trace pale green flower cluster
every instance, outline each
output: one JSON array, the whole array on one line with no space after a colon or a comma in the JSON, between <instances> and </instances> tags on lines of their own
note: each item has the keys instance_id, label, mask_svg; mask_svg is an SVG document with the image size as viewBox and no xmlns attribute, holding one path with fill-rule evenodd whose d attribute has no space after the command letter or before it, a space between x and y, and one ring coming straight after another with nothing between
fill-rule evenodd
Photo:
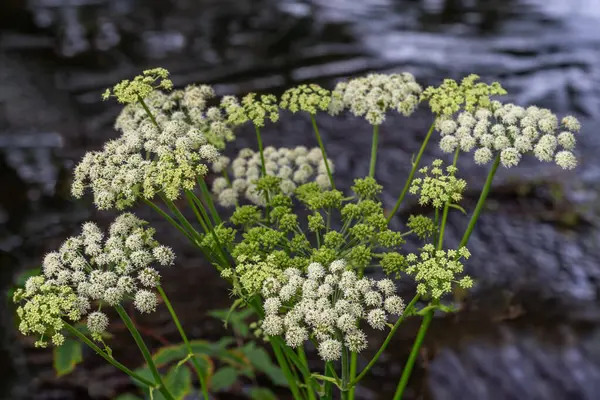
<instances>
[{"instance_id":1,"label":"pale green flower cluster","mask_svg":"<svg viewBox=\"0 0 600 400\"><path fill-rule=\"evenodd\" d=\"M245 255L241 255L236 258L236 263L235 267L221 271L221 276L226 279L232 279L234 287L234 291L243 297L249 297L259 293L263 286L264 281L270 278L276 278L278 279L283 277L283 269L277 264L274 255L269 255L263 260L260 255L249 257Z\"/></svg>"},{"instance_id":2,"label":"pale green flower cluster","mask_svg":"<svg viewBox=\"0 0 600 400\"><path fill-rule=\"evenodd\" d=\"M54 332L53 341L57 346L62 343L60 331L63 326L60 318L67 317L73 321L77 321L92 310L95 300L115 307L128 298L133 299L135 307L142 313L148 313L154 311L158 303L156 294L151 290L160 284L160 273L151 265L169 266L173 264L175 256L170 248L160 245L153 239L154 229L148 227L146 222L129 213L125 213L116 218L110 227L107 237L96 224L89 222L84 224L80 235L68 238L58 251L47 254L42 265L43 275L29 278L24 289L16 294L15 301L24 303L17 309L21 320L21 333L44 335L50 331ZM99 334L105 331L109 319L99 310L88 314L88 329L93 334Z\"/></svg>"},{"instance_id":3,"label":"pale green flower cluster","mask_svg":"<svg viewBox=\"0 0 600 400\"><path fill-rule=\"evenodd\" d=\"M337 84L332 94L329 110L333 116L348 108L355 116L365 117L368 122L373 125L380 125L384 122L386 113L390 110L395 110L405 116L411 115L417 107L422 90L421 86L416 82L413 75L407 72L399 74L370 74L365 77L356 78L346 82L341 82Z\"/></svg>"},{"instance_id":4,"label":"pale green flower cluster","mask_svg":"<svg viewBox=\"0 0 600 400\"><path fill-rule=\"evenodd\" d=\"M273 95L261 95L259 96L255 93L250 93L242 99L241 104L235 96L226 96L222 98L221 106L227 117L227 121L231 124L236 125L240 125L250 121L258 128L264 127L266 118L270 120L274 123L279 120L279 108L277 104L277 98Z\"/></svg>"},{"instance_id":5,"label":"pale green flower cluster","mask_svg":"<svg viewBox=\"0 0 600 400\"><path fill-rule=\"evenodd\" d=\"M123 209L131 206L140 198L151 199L157 194L161 194L172 200L178 199L181 190L192 190L196 185L198 179L202 179L208 171L207 165L217 160L219 154L216 147L208 142L205 132L185 122L185 118L160 121L158 127L145 117L143 112L133 106L125 109L117 122L117 127L123 132L120 137L106 143L103 150L87 153L75 169L72 187L72 194L79 199L89 187L93 193L95 203L99 209Z\"/></svg>"},{"instance_id":6,"label":"pale green flower cluster","mask_svg":"<svg viewBox=\"0 0 600 400\"><path fill-rule=\"evenodd\" d=\"M135 103L145 98L156 89L160 89L171 90L173 86L172 82L168 79L169 73L165 68L156 68L143 71L142 75L136 76L132 81L128 80L124 80L114 86L112 91L108 89L101 95L105 101L112 96L116 97L118 102L128 104Z\"/></svg>"},{"instance_id":7,"label":"pale green flower cluster","mask_svg":"<svg viewBox=\"0 0 600 400\"><path fill-rule=\"evenodd\" d=\"M460 261L461 258L468 259L470 254L466 247L462 247L457 250L436 250L432 244L427 244L422 248L419 256L412 253L407 255L406 259L408 266L405 272L413 276L417 283L417 293L421 295L429 295L435 299L439 299L443 294L451 292L453 283L457 283L462 288L472 288L473 282L469 276L464 276L458 281L458 275L462 274L464 269L463 265Z\"/></svg>"},{"instance_id":8,"label":"pale green flower cluster","mask_svg":"<svg viewBox=\"0 0 600 400\"><path fill-rule=\"evenodd\" d=\"M319 356L326 361L335 361L341 357L344 347L357 354L368 347L367 336L360 327L360 321L365 320L372 329L385 330L389 315L401 315L404 310L404 302L396 293L396 285L389 279L375 280L368 278L359 278L355 272L347 269L344 260L333 261L327 269L319 263L310 263L305 274L294 268L285 269L281 278L271 277L264 280L262 293L265 298L263 305L265 316L262 322L262 328L265 334L272 336L282 335L287 345L293 348L299 347L311 338L317 342Z\"/></svg>"},{"instance_id":9,"label":"pale green flower cluster","mask_svg":"<svg viewBox=\"0 0 600 400\"><path fill-rule=\"evenodd\" d=\"M279 178L279 187L282 193L288 196L292 195L298 186L313 180L323 189L330 189L330 181L327 174L326 166L319 148L308 149L302 145L295 148L276 148L268 146L264 150L265 166L267 175ZM217 196L219 204L224 207L234 207L242 195L252 203L263 206L266 204L266 198L258 191L256 181L261 177L261 162L260 153L247 148L240 151L237 158L230 163L228 158L220 157L213 165L213 169L217 172L221 172L230 166L233 180L223 177L219 177L214 180L212 186L212 192ZM330 169L333 171L334 164L328 159Z\"/></svg>"},{"instance_id":10,"label":"pale green flower cluster","mask_svg":"<svg viewBox=\"0 0 600 400\"><path fill-rule=\"evenodd\" d=\"M580 125L576 118L567 115L561 122L550 110L531 106L526 108L510 104L503 104L493 100L488 107L478 109L474 112L463 111L454 119L448 116L439 118L436 122L436 128L441 134L440 147L444 152L451 153L459 147L461 151L468 152L474 149L474 159L477 164L487 164L499 152L502 165L508 168L518 165L523 155L531 153L540 161L554 162L563 169L573 169L577 164L577 160L572 151L576 143L575 134L580 130Z\"/></svg>"},{"instance_id":11,"label":"pale green flower cluster","mask_svg":"<svg viewBox=\"0 0 600 400\"><path fill-rule=\"evenodd\" d=\"M464 110L468 112L474 112L478 109L483 108L489 108L491 104L490 96L503 95L507 93L497 81L490 85L480 82L475 82L479 79L479 75L471 74L463 79L460 84L451 79L445 79L441 85L437 87L429 87L423 91L420 101L428 101L431 111L440 116L450 116L460 110Z\"/></svg>"},{"instance_id":12,"label":"pale green flower cluster","mask_svg":"<svg viewBox=\"0 0 600 400\"><path fill-rule=\"evenodd\" d=\"M281 98L280 105L281 109L287 109L294 113L300 111L308 112L309 114L314 115L319 111L327 111L331 101L331 92L315 84L311 84L307 85L300 85L297 87L285 91Z\"/></svg>"},{"instance_id":13,"label":"pale green flower cluster","mask_svg":"<svg viewBox=\"0 0 600 400\"><path fill-rule=\"evenodd\" d=\"M442 168L443 161L438 159L433 161L431 167L424 167L419 170L420 174L424 175L423 179L419 177L412 180L409 192L415 195L419 195L419 204L423 206L430 205L438 209L444 206L448 202L456 204L462 200L462 194L466 188L466 181L455 177L457 168L451 165L447 166L444 171Z\"/></svg>"}]
</instances>

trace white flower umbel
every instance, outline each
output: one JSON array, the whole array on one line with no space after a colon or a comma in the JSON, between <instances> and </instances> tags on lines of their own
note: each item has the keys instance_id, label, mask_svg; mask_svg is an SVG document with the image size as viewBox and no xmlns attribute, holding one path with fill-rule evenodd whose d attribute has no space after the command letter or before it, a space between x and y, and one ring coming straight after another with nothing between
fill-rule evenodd
<instances>
[{"instance_id":1,"label":"white flower umbel","mask_svg":"<svg viewBox=\"0 0 600 400\"><path fill-rule=\"evenodd\" d=\"M262 328L267 335L283 335L287 345L294 348L298 347L311 338L316 340L320 357L327 362L340 359L344 346L352 352L358 353L366 348L368 343L366 335L359 326L362 319L372 328L382 330L386 328L389 315L400 316L404 310L404 302L395 294L396 290L394 283L390 279L376 280L365 278L359 278L353 270L347 270L343 260L336 260L327 269L318 263L309 264L305 275L295 268L288 268L280 277L265 281L262 294L267 298L264 303L265 317L262 322Z\"/></svg>"},{"instance_id":2,"label":"white flower umbel","mask_svg":"<svg viewBox=\"0 0 600 400\"><path fill-rule=\"evenodd\" d=\"M399 74L370 74L365 77L356 78L346 82L338 83L332 93L332 98L328 108L332 115L336 115L345 109L349 110L356 116L365 117L368 122L373 125L379 125L383 123L386 113L390 110L395 110L405 116L411 115L418 105L422 88L415 80L414 76L408 72Z\"/></svg>"},{"instance_id":3,"label":"white flower umbel","mask_svg":"<svg viewBox=\"0 0 600 400\"><path fill-rule=\"evenodd\" d=\"M573 169L578 163L572 151L576 144L575 134L580 130L580 125L576 118L568 116L559 121L556 115L549 110L532 106L525 108L511 104L503 104L497 101L491 101L488 108L481 108L473 112L462 111L456 117L456 122L450 115L440 116L436 121L436 129L441 133L440 148L447 153L451 153L458 147L461 151L468 152L474 149L474 159L477 164L485 164L490 162L496 154L500 153L500 163L507 168L518 165L523 155L531 153L540 161L554 162L563 169Z\"/></svg>"},{"instance_id":4,"label":"white flower umbel","mask_svg":"<svg viewBox=\"0 0 600 400\"><path fill-rule=\"evenodd\" d=\"M121 136L106 143L102 151L89 152L76 167L71 191L75 197L80 198L88 188L92 191L96 206L100 209L124 209L131 206L140 198L151 199L157 194L162 194L171 200L177 199L182 190L191 190L207 174L209 165L216 163L216 168L222 163L218 150L225 148L226 143L234 139L233 125L227 122L219 107L207 107L207 102L215 95L211 87L204 86L192 86L167 94L155 90L141 100L147 109L139 102L126 105L116 121L115 127L121 132Z\"/></svg>"},{"instance_id":5,"label":"white flower umbel","mask_svg":"<svg viewBox=\"0 0 600 400\"><path fill-rule=\"evenodd\" d=\"M267 175L281 178L280 188L285 195L292 195L297 186L314 180L324 189L330 189L330 182L320 149L316 147L309 150L303 146L293 148L280 148L266 147L264 150L265 164ZM265 198L257 192L255 182L261 175L261 161L259 153L247 148L241 150L238 155L231 163L223 158L219 160L220 167L231 166L231 178L230 182L224 177L215 178L212 185L212 191L217 197L219 204L224 207L234 207L242 196L254 204L265 205ZM331 172L334 168L332 161L328 160Z\"/></svg>"},{"instance_id":6,"label":"white flower umbel","mask_svg":"<svg viewBox=\"0 0 600 400\"><path fill-rule=\"evenodd\" d=\"M160 284L160 275L151 265L169 266L173 264L174 255L171 249L161 245L153 238L154 229L148 227L146 222L129 213L125 213L116 218L106 236L95 223L88 222L83 225L81 234L67 239L58 251L47 254L42 264L43 275L28 278L24 290L20 289L15 294L15 301L21 304L17 310L21 319L20 329L23 334L45 335L49 328L59 334L63 326L62 318L68 318L76 322L91 311L94 300L110 306L116 306L127 299L134 299L134 305L142 314L154 311L158 302L156 294L150 290ZM108 319L102 311L95 311L88 315L88 327L91 333L101 334L108 327ZM58 336L52 339L55 344L61 340ZM38 345L46 344L42 339Z\"/></svg>"}]
</instances>

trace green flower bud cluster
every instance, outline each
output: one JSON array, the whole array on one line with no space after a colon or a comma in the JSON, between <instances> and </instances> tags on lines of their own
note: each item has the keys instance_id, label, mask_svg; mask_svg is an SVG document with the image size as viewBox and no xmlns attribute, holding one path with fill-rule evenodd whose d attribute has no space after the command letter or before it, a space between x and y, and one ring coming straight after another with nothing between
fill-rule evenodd
<instances>
[{"instance_id":1,"label":"green flower bud cluster","mask_svg":"<svg viewBox=\"0 0 600 400\"><path fill-rule=\"evenodd\" d=\"M466 181L462 179L458 179L454 176L457 170L454 166L451 165L446 167L446 174L442 168L443 161L438 159L433 161L431 167L423 167L418 171L425 177L421 178L415 178L411 183L409 190L410 194L419 195L419 204L423 206L430 205L437 209L442 208L448 201L452 204L456 204L462 200L462 194L466 187Z\"/></svg>"},{"instance_id":2,"label":"green flower bud cluster","mask_svg":"<svg viewBox=\"0 0 600 400\"><path fill-rule=\"evenodd\" d=\"M327 111L331 100L331 92L315 84L311 84L307 85L300 85L297 87L285 91L281 98L280 104L280 108L289 110L294 113L299 111L303 111L313 115L317 114L318 111Z\"/></svg>"},{"instance_id":3,"label":"green flower bud cluster","mask_svg":"<svg viewBox=\"0 0 600 400\"><path fill-rule=\"evenodd\" d=\"M239 255L236 259L236 265L232 268L226 269L221 272L222 277L232 280L234 288L234 293L239 296L244 298L251 297L260 293L266 280L277 279L283 276L283 267L277 263L277 256L271 254L263 260L258 254L250 257L246 255Z\"/></svg>"},{"instance_id":4,"label":"green flower bud cluster","mask_svg":"<svg viewBox=\"0 0 600 400\"><path fill-rule=\"evenodd\" d=\"M464 276L459 280L457 280L459 275L463 273L464 266L460 261L461 258L468 259L470 254L466 247L462 247L457 250L436 250L432 244L427 244L422 248L419 256L412 253L405 257L408 265L405 272L413 277L418 282L417 291L420 295L428 295L435 299L439 299L443 294L452 292L452 284L456 283L463 288L472 288L473 282L469 276Z\"/></svg>"},{"instance_id":5,"label":"green flower bud cluster","mask_svg":"<svg viewBox=\"0 0 600 400\"><path fill-rule=\"evenodd\" d=\"M441 85L437 87L429 87L422 92L420 101L428 101L431 111L440 116L448 116L452 115L460 110L464 110L468 112L475 112L475 110L482 108L489 108L491 104L490 96L503 95L507 93L497 81L489 85L482 82L475 82L479 79L479 75L471 74L463 79L459 85L455 80L445 79Z\"/></svg>"},{"instance_id":6,"label":"green flower bud cluster","mask_svg":"<svg viewBox=\"0 0 600 400\"><path fill-rule=\"evenodd\" d=\"M265 120L268 119L275 124L279 119L279 108L277 102L277 98L273 95L261 95L259 96L255 93L250 93L242 99L241 104L235 96L228 96L224 97L221 106L227 116L227 121L234 125L240 125L250 121L258 128L265 127Z\"/></svg>"},{"instance_id":7,"label":"green flower bud cluster","mask_svg":"<svg viewBox=\"0 0 600 400\"><path fill-rule=\"evenodd\" d=\"M344 348L357 354L367 348L368 344L367 336L360 326L363 319L372 329L385 330L390 315L400 316L404 310L404 302L396 293L396 285L390 279L374 280L367 278L359 278L354 271L348 270L344 260L334 260L326 269L321 263L312 263L307 267L306 274L295 268L288 268L279 276L266 279L263 283L262 293L265 298L263 305L265 316L261 324L264 333L270 336L282 336L289 347L298 348L311 338L317 342L319 356L325 361L334 361L340 359Z\"/></svg>"},{"instance_id":8,"label":"green flower bud cluster","mask_svg":"<svg viewBox=\"0 0 600 400\"><path fill-rule=\"evenodd\" d=\"M384 122L386 113L390 110L395 110L405 116L411 115L417 107L422 90L421 86L416 82L414 76L408 72L399 74L370 74L365 77L356 78L349 81L338 83L333 91L329 111L333 116L348 108L354 116L364 117L371 125L380 125Z\"/></svg>"},{"instance_id":9,"label":"green flower bud cluster","mask_svg":"<svg viewBox=\"0 0 600 400\"><path fill-rule=\"evenodd\" d=\"M558 117L549 110L532 106L525 108L511 104L502 104L494 100L487 108L479 109L473 112L464 111L457 115L456 121L449 117L437 118L436 127L441 134L440 147L444 152L450 153L458 149L468 152L474 149L474 159L477 164L488 164L498 151L502 165L507 168L518 165L523 155L531 153L539 160L545 162L554 162L563 169L573 169L578 163L573 151L576 142L575 135L580 130L580 123L573 116L567 116L559 123Z\"/></svg>"},{"instance_id":10,"label":"green flower bud cluster","mask_svg":"<svg viewBox=\"0 0 600 400\"><path fill-rule=\"evenodd\" d=\"M327 173L326 167L319 148L308 149L302 145L295 148L276 148L268 146L263 151L267 176L262 182L258 182L261 176L261 154L250 149L242 149L237 156L229 166L229 160L222 159L218 160L225 168L230 166L233 178L232 182L225 177L219 177L214 180L212 187L212 191L217 197L219 204L224 207L232 207L238 204L241 195L254 204L262 206L266 206L266 197L257 185L262 184L270 184L275 186L270 192L275 193L279 191L288 196L293 194L297 186L313 180L322 188L330 188L330 183ZM335 166L328 159L330 170Z\"/></svg>"},{"instance_id":11,"label":"green flower bud cluster","mask_svg":"<svg viewBox=\"0 0 600 400\"><path fill-rule=\"evenodd\" d=\"M141 99L145 98L156 89L172 90L173 86L172 82L168 79L169 73L165 68L156 68L143 71L142 75L138 75L131 81L125 80L114 86L112 91L108 89L101 95L105 101L112 96L116 97L118 102L126 104L136 103Z\"/></svg>"},{"instance_id":12,"label":"green flower bud cluster","mask_svg":"<svg viewBox=\"0 0 600 400\"><path fill-rule=\"evenodd\" d=\"M24 290L18 291L15 300L20 304L18 311L21 321L21 333L44 335L50 330L58 335L63 326L60 319L64 317L77 321L92 310L92 303L96 301L115 306L130 298L134 300L135 307L142 313L154 312L158 303L156 294L151 290L160 284L160 274L152 265L169 266L173 264L175 256L170 248L161 245L153 238L154 229L146 227L146 222L129 213L125 213L116 218L110 227L107 238L98 226L90 222L84 224L80 235L68 238L57 252L52 252L46 255L42 265L44 275L28 278ZM88 327L91 333L101 334L108 324L108 318L99 310L88 316ZM58 345L60 341L53 338L53 342Z\"/></svg>"}]
</instances>

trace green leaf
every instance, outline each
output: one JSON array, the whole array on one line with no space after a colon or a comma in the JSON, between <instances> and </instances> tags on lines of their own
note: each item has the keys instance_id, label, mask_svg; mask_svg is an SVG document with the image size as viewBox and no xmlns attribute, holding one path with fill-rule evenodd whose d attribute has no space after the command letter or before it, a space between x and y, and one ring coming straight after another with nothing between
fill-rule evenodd
<instances>
[{"instance_id":1,"label":"green leaf","mask_svg":"<svg viewBox=\"0 0 600 400\"><path fill-rule=\"evenodd\" d=\"M249 394L250 394L250 398L254 400L277 400L276 396L271 390L267 388L253 387L252 389L251 387Z\"/></svg>"},{"instance_id":2,"label":"green leaf","mask_svg":"<svg viewBox=\"0 0 600 400\"><path fill-rule=\"evenodd\" d=\"M150 370L150 369L146 366L135 369L134 372L137 374L141 377L151 382L154 382L154 378ZM144 388L142 389L147 389L146 385L132 378L132 381L139 387Z\"/></svg>"},{"instance_id":3,"label":"green leaf","mask_svg":"<svg viewBox=\"0 0 600 400\"><path fill-rule=\"evenodd\" d=\"M228 367L223 367L216 371L211 380L211 387L213 391L218 391L226 389L232 386L237 380L238 374L235 368L227 366Z\"/></svg>"},{"instance_id":4,"label":"green leaf","mask_svg":"<svg viewBox=\"0 0 600 400\"><path fill-rule=\"evenodd\" d=\"M82 362L82 344L76 340L67 338L62 346L54 347L53 350L53 365L58 377L71 373L74 369L76 365Z\"/></svg>"},{"instance_id":5,"label":"green leaf","mask_svg":"<svg viewBox=\"0 0 600 400\"><path fill-rule=\"evenodd\" d=\"M267 375L274 384L281 386L287 386L288 384L285 376L281 369L277 365L273 363L267 351L263 348L256 347L254 343L250 341L242 350L253 366L259 371Z\"/></svg>"},{"instance_id":6,"label":"green leaf","mask_svg":"<svg viewBox=\"0 0 600 400\"><path fill-rule=\"evenodd\" d=\"M175 361L178 361L186 357L188 353L183 344L178 344L176 345L171 345L162 347L153 354L152 358L157 366L158 367L162 366Z\"/></svg>"},{"instance_id":7,"label":"green leaf","mask_svg":"<svg viewBox=\"0 0 600 400\"><path fill-rule=\"evenodd\" d=\"M227 351L227 347L231 345L235 340L231 337L224 337L216 342L211 342L203 340L195 340L190 342L190 346L195 354L205 354L211 356L218 356L225 353Z\"/></svg>"},{"instance_id":8,"label":"green leaf","mask_svg":"<svg viewBox=\"0 0 600 400\"><path fill-rule=\"evenodd\" d=\"M181 400L192 391L192 377L190 369L185 366L181 367L174 366L169 371L166 377L163 378L165 386L175 400ZM153 400L165 400L165 397L156 389L153 394Z\"/></svg>"},{"instance_id":9,"label":"green leaf","mask_svg":"<svg viewBox=\"0 0 600 400\"><path fill-rule=\"evenodd\" d=\"M130 393L126 393L120 395L113 399L116 400L142 400L142 398Z\"/></svg>"}]
</instances>

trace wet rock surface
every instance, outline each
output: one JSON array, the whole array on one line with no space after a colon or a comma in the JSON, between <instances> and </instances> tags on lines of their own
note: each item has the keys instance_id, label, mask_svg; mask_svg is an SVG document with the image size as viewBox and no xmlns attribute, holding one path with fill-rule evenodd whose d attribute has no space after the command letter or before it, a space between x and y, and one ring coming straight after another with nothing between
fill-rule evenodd
<instances>
[{"instance_id":1,"label":"wet rock surface","mask_svg":"<svg viewBox=\"0 0 600 400\"><path fill-rule=\"evenodd\" d=\"M226 5L208 0L156 2L93 0L71 1L59 0L9 1L0 5L3 30L0 40L0 156L0 284L5 290L18 272L32 266L89 218L107 224L115 214L94 212L89 201L75 202L68 194L70 168L88 150L97 148L116 133L110 128L119 107L98 101L102 89L149 66L160 65L169 68L178 87L195 81L213 84L219 94L280 89L299 82L313 81L330 86L339 78L371 71L411 71L422 84L434 84L444 77L458 78L474 71L487 80L499 79L518 104L536 104L582 117L584 128L580 137L581 168L569 174L531 160L499 173L485 212L469 242L473 255L466 267L479 283L466 299L460 296L460 313L436 317L405 398L460 399L595 399L600 389L600 236L597 200L600 184L600 140L595 131L600 107L600 35L596 28L600 15L600 1L589 0L580 7L561 1L377 1L236 1ZM3 359L13 360L0 367L4 379L0 398L70 399L109 398L133 387L128 379L89 353L83 368L59 381L52 376L50 353L33 349L11 329L3 333ZM165 286L192 337L217 339L223 332L218 321L204 317L207 309L228 306L227 291L217 274L146 208L138 212L158 228L159 237L175 246L180 266L165 273ZM392 206L432 118L420 111L409 120L392 115L382 128L377 175L387 189L383 199ZM335 163L338 185L348 189L353 177L367 173L366 149L370 144L370 127L358 119L321 117L318 122ZM359 393L359 398L391 398L419 321L408 321ZM266 143L275 146L314 145L309 119L287 114L277 126L264 130ZM140 321L153 345L178 340L166 314L158 313ZM458 165L470 186L464 208L472 211L487 171L465 157ZM446 242L450 247L459 241L467 221L458 213L450 219ZM114 344L116 357L142 362L125 338ZM235 148L254 146L252 130L242 130ZM432 144L426 153L425 162L444 155ZM2 304L2 324L12 325L9 305ZM414 289L408 281L400 281L401 290L409 297ZM415 207L409 203L395 223L400 223Z\"/></svg>"}]
</instances>

